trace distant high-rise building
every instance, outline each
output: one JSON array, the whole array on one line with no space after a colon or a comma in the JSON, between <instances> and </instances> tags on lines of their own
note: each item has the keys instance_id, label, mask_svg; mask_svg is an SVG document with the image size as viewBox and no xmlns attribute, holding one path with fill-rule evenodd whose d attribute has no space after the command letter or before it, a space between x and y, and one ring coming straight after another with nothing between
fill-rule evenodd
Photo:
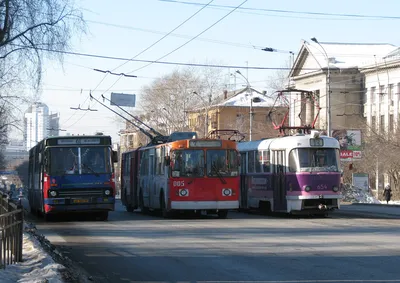
<instances>
[{"instance_id":1,"label":"distant high-rise building","mask_svg":"<svg viewBox=\"0 0 400 283\"><path fill-rule=\"evenodd\" d=\"M25 136L26 148L28 151L39 142L43 139L50 136L54 136L59 135L59 118L58 114L49 114L49 109L47 105L41 102L36 102L29 107L25 113L24 121L25 127Z\"/></svg>"}]
</instances>

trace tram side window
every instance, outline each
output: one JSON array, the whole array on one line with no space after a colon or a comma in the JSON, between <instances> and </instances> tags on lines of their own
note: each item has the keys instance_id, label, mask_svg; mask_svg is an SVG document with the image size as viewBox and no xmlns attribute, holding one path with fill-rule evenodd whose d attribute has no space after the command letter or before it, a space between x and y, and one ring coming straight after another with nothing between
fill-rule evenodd
<instances>
[{"instance_id":1,"label":"tram side window","mask_svg":"<svg viewBox=\"0 0 400 283\"><path fill-rule=\"evenodd\" d=\"M262 171L262 151L256 151L255 154L255 172L257 173L261 173Z\"/></svg>"},{"instance_id":2,"label":"tram side window","mask_svg":"<svg viewBox=\"0 0 400 283\"><path fill-rule=\"evenodd\" d=\"M165 147L163 147L161 148L161 152L160 159L161 157L160 164L161 164L160 167L160 174L163 175L164 175L165 158Z\"/></svg>"},{"instance_id":3,"label":"tram side window","mask_svg":"<svg viewBox=\"0 0 400 283\"><path fill-rule=\"evenodd\" d=\"M241 167L241 174L246 174L246 168L247 170L246 166L247 156L247 152L242 152L244 153L241 153L240 161Z\"/></svg>"},{"instance_id":4,"label":"tram side window","mask_svg":"<svg viewBox=\"0 0 400 283\"><path fill-rule=\"evenodd\" d=\"M255 151L249 151L248 154L248 173L254 173L255 171Z\"/></svg>"},{"instance_id":5,"label":"tram side window","mask_svg":"<svg viewBox=\"0 0 400 283\"><path fill-rule=\"evenodd\" d=\"M298 166L297 150L291 150L289 154L289 171L292 172L296 172L298 167Z\"/></svg>"},{"instance_id":6,"label":"tram side window","mask_svg":"<svg viewBox=\"0 0 400 283\"><path fill-rule=\"evenodd\" d=\"M270 172L270 154L268 150L264 150L263 152L262 150L262 160L263 172Z\"/></svg>"}]
</instances>

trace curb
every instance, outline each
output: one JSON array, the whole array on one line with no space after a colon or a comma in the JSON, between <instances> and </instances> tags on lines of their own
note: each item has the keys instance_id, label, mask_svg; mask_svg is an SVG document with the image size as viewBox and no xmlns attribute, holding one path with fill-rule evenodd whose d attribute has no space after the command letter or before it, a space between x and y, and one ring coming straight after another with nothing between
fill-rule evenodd
<instances>
[{"instance_id":1,"label":"curb","mask_svg":"<svg viewBox=\"0 0 400 283\"><path fill-rule=\"evenodd\" d=\"M362 206L362 205L366 206L370 206L387 207L400 207L400 204L384 204L368 203L351 203L351 205L357 205Z\"/></svg>"}]
</instances>

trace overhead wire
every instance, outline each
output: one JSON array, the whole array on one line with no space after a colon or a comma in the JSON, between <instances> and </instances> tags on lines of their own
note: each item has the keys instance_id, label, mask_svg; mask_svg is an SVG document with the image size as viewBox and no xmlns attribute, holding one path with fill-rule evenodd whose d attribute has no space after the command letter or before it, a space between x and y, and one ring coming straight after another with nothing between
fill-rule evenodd
<instances>
[{"instance_id":1,"label":"overhead wire","mask_svg":"<svg viewBox=\"0 0 400 283\"><path fill-rule=\"evenodd\" d=\"M211 0L201 8L169 32L149 46L131 58L118 66L111 71L106 72L106 73L102 79L96 86L93 91L95 91L105 79L109 73L112 73L117 69L123 66L130 61L134 60L136 58L154 46L160 42L175 31L176 30L182 26L187 22L194 17L203 10L210 4L215 0ZM102 95L114 86L122 77L123 76L119 76L119 78L105 91ZM84 117L87 113L85 112L76 122L69 126L67 127L71 127L74 125ZM85 103L90 96L88 96L83 103ZM76 112L74 112L73 116Z\"/></svg>"}]
</instances>

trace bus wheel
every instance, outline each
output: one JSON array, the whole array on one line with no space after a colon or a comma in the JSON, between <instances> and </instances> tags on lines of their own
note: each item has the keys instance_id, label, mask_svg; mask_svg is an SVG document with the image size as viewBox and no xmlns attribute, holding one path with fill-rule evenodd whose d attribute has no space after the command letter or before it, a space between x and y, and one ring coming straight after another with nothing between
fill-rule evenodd
<instances>
[{"instance_id":1,"label":"bus wheel","mask_svg":"<svg viewBox=\"0 0 400 283\"><path fill-rule=\"evenodd\" d=\"M172 214L172 212L167 210L164 197L163 194L160 197L160 206L163 218L171 218Z\"/></svg>"},{"instance_id":2,"label":"bus wheel","mask_svg":"<svg viewBox=\"0 0 400 283\"><path fill-rule=\"evenodd\" d=\"M133 208L131 205L127 205L126 207L126 211L129 212L133 212L134 209Z\"/></svg>"},{"instance_id":3,"label":"bus wheel","mask_svg":"<svg viewBox=\"0 0 400 283\"><path fill-rule=\"evenodd\" d=\"M148 209L144 206L144 200L143 195L141 190L139 193L139 207L141 211L141 213L145 214L148 213Z\"/></svg>"},{"instance_id":4,"label":"bus wheel","mask_svg":"<svg viewBox=\"0 0 400 283\"><path fill-rule=\"evenodd\" d=\"M105 212L100 212L98 215L98 216L101 222L102 221L107 221L108 219L108 211L103 211Z\"/></svg>"},{"instance_id":5,"label":"bus wheel","mask_svg":"<svg viewBox=\"0 0 400 283\"><path fill-rule=\"evenodd\" d=\"M218 218L222 219L226 219L228 215L228 210L221 210L219 211L218 212Z\"/></svg>"}]
</instances>

